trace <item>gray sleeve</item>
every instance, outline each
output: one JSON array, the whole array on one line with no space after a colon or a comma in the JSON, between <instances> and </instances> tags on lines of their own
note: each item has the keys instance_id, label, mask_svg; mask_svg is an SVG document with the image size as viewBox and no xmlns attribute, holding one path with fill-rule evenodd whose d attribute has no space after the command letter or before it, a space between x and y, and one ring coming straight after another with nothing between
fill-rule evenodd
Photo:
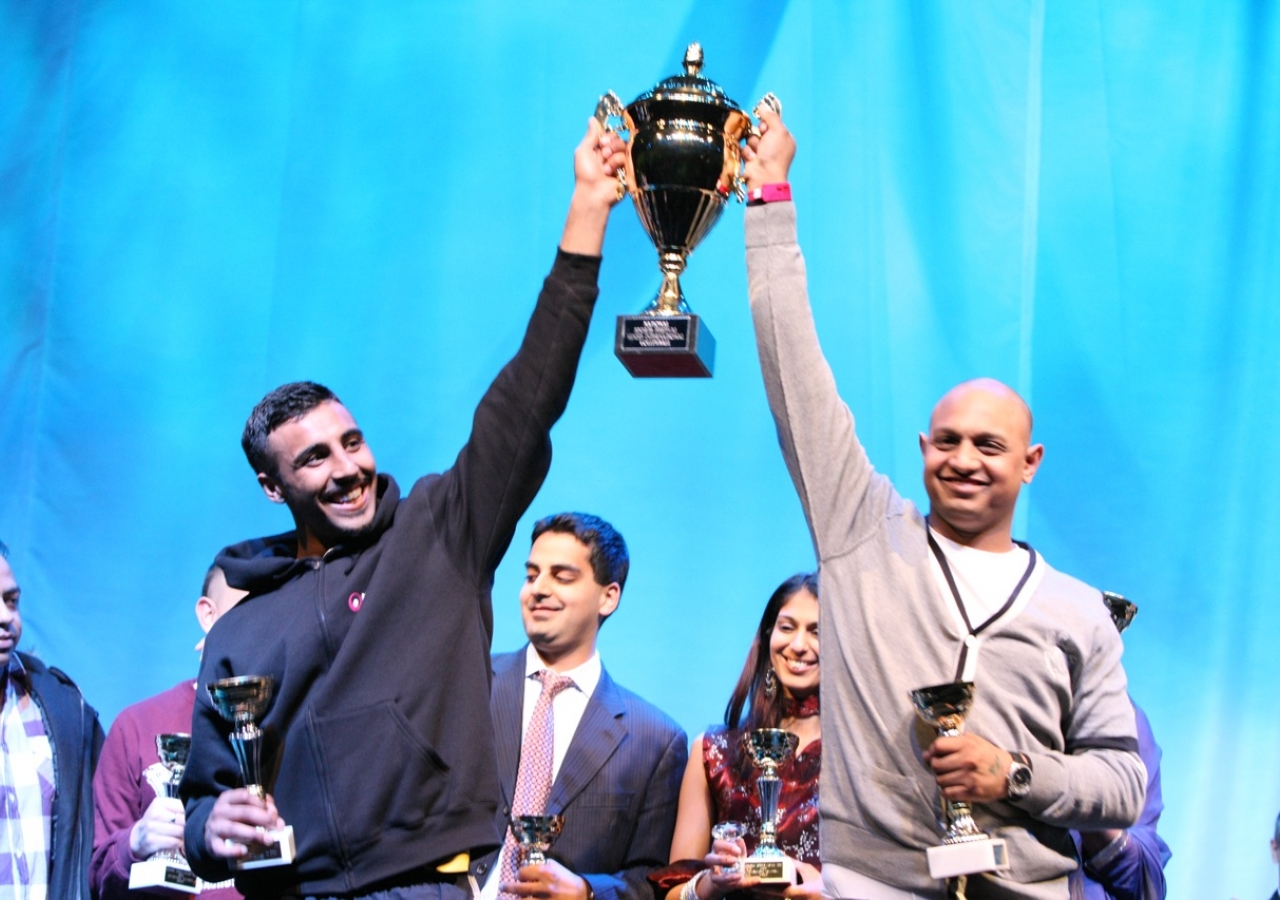
<instances>
[{"instance_id":1,"label":"gray sleeve","mask_svg":"<svg viewBox=\"0 0 1280 900\"><path fill-rule=\"evenodd\" d=\"M1033 770L1032 793L1017 804L1037 818L1062 827L1084 830L1130 827L1142 813L1148 773L1139 754L1134 710L1127 694L1125 674L1121 664L1122 647L1118 632L1100 615L1083 628L1072 673L1072 707L1069 720L1065 724L1066 752L1042 751L1030 754Z\"/></svg>"},{"instance_id":2,"label":"gray sleeve","mask_svg":"<svg viewBox=\"0 0 1280 900\"><path fill-rule=\"evenodd\" d=\"M834 376L821 350L808 298L805 265L796 237L796 210L792 202L779 202L746 209L746 244L749 294L763 379L785 461L798 493L820 560L847 550L859 538L850 529L865 498L873 470L855 434L854 416L838 394Z\"/></svg>"}]
</instances>

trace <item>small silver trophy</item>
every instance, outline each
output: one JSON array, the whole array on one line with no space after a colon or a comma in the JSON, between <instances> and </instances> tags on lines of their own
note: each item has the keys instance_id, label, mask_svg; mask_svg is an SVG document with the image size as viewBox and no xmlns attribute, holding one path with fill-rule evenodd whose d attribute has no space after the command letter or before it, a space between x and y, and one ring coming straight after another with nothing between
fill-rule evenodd
<instances>
[{"instance_id":1,"label":"small silver trophy","mask_svg":"<svg viewBox=\"0 0 1280 900\"><path fill-rule=\"evenodd\" d=\"M234 725L230 738L247 789L258 798L265 798L261 768L261 731L258 724L269 706L274 686L271 676L241 676L215 681L207 686L214 706L222 717ZM249 854L229 862L233 869L251 869L293 863L296 848L292 826L266 831L273 843L255 849Z\"/></svg>"},{"instance_id":2,"label":"small silver trophy","mask_svg":"<svg viewBox=\"0 0 1280 900\"><path fill-rule=\"evenodd\" d=\"M778 775L778 768L793 755L798 745L798 737L793 733L780 729L758 729L744 734L743 745L751 760L762 772L756 783L760 804L760 839L755 852L743 862L744 877L759 879L760 883L797 884L794 861L785 855L777 845L776 826L781 789L781 781Z\"/></svg>"},{"instance_id":3,"label":"small silver trophy","mask_svg":"<svg viewBox=\"0 0 1280 900\"><path fill-rule=\"evenodd\" d=\"M704 52L698 43L689 44L683 62L684 72L665 79L625 107L613 91L603 95L595 116L606 130L629 132L624 173L620 173L620 194L628 192L645 231L657 249L663 282L655 298L641 314L618 316L614 352L633 377L711 377L716 343L707 328L688 306L678 280L691 253L716 224L731 193L741 197L741 145L752 128L751 119L718 85L701 74Z\"/></svg>"},{"instance_id":4,"label":"small silver trophy","mask_svg":"<svg viewBox=\"0 0 1280 900\"><path fill-rule=\"evenodd\" d=\"M563 815L512 815L510 819L510 828L520 850L520 865L540 865L546 862L546 853L563 828Z\"/></svg>"},{"instance_id":5,"label":"small silver trophy","mask_svg":"<svg viewBox=\"0 0 1280 900\"><path fill-rule=\"evenodd\" d=\"M965 801L953 801L942 798L942 807L944 831L943 844L926 850L931 877L942 879L982 872L1008 870L1009 864L1006 843L1003 839L991 837L979 829L974 821L970 804ZM911 691L911 698L920 718L936 730L938 736L955 737L963 732L964 720L973 704L975 685L971 682L952 682Z\"/></svg>"},{"instance_id":6,"label":"small silver trophy","mask_svg":"<svg viewBox=\"0 0 1280 900\"><path fill-rule=\"evenodd\" d=\"M179 849L158 851L149 858L132 864L129 879L129 890L144 890L151 893L196 894L200 891L199 881L190 868ZM157 735L155 739L162 775L152 783L158 796L177 798L177 791L190 751L191 739L189 734L167 733Z\"/></svg>"},{"instance_id":7,"label":"small silver trophy","mask_svg":"<svg viewBox=\"0 0 1280 900\"><path fill-rule=\"evenodd\" d=\"M728 842L735 842L744 836L747 830L742 823L734 821L725 821L714 824L711 830L713 839ZM723 871L731 873L740 873L743 869L743 863L740 858L733 866L722 867Z\"/></svg>"}]
</instances>

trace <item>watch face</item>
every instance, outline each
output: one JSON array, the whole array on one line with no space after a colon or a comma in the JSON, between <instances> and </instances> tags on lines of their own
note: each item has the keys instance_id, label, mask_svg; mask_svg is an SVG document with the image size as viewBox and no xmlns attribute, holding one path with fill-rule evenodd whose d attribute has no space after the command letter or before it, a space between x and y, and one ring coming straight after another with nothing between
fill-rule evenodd
<instances>
[{"instance_id":1,"label":"watch face","mask_svg":"<svg viewBox=\"0 0 1280 900\"><path fill-rule=\"evenodd\" d=\"M1029 793L1032 773L1028 767L1015 761L1011 765L1008 776L1008 795L1014 799L1020 799Z\"/></svg>"}]
</instances>

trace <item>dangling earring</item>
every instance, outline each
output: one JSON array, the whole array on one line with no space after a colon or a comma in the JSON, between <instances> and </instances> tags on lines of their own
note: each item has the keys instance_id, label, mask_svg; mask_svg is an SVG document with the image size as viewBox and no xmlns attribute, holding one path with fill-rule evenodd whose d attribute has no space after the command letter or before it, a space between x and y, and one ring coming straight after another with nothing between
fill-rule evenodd
<instances>
[{"instance_id":1,"label":"dangling earring","mask_svg":"<svg viewBox=\"0 0 1280 900\"><path fill-rule=\"evenodd\" d=\"M769 700L773 700L777 692L777 683L774 670L771 666L767 671L764 680L764 691L765 695Z\"/></svg>"}]
</instances>

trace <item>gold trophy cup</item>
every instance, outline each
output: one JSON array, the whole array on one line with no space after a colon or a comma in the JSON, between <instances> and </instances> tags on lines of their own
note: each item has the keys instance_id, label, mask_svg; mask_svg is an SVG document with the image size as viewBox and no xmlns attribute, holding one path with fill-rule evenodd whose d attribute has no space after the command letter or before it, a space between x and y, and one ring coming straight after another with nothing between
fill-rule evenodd
<instances>
[{"instance_id":1,"label":"gold trophy cup","mask_svg":"<svg viewBox=\"0 0 1280 900\"><path fill-rule=\"evenodd\" d=\"M265 798L261 766L261 731L258 724L268 708L274 687L271 676L241 676L215 681L207 686L214 706L222 717L234 725L230 738L247 789L259 798ZM252 869L293 863L296 849L292 825L267 831L273 842L229 863L233 869Z\"/></svg>"},{"instance_id":2,"label":"gold trophy cup","mask_svg":"<svg viewBox=\"0 0 1280 900\"><path fill-rule=\"evenodd\" d=\"M173 895L196 894L200 891L199 881L178 849L159 851L147 859L132 864L129 879L130 890ZM191 743L191 735L180 733L164 733L156 736L155 744L164 775L156 782L150 778L151 769L147 770L147 775L158 795L168 798L177 798L177 791L189 754Z\"/></svg>"},{"instance_id":3,"label":"gold trophy cup","mask_svg":"<svg viewBox=\"0 0 1280 900\"><path fill-rule=\"evenodd\" d=\"M793 755L798 745L798 737L793 733L780 729L758 729L744 734L743 745L751 760L763 772L756 782L760 805L760 839L755 852L742 862L744 877L759 879L761 883L784 884L797 884L794 860L786 856L777 845L776 824L782 782L778 775L778 768Z\"/></svg>"},{"instance_id":4,"label":"gold trophy cup","mask_svg":"<svg viewBox=\"0 0 1280 900\"><path fill-rule=\"evenodd\" d=\"M935 878L942 879L982 872L1008 870L1009 864L1006 843L1003 839L991 837L979 829L974 821L970 804L965 801L952 801L942 798L942 810L945 829L942 845L929 848L927 853L930 875ZM938 736L958 736L963 732L964 720L973 704L975 685L971 682L952 682L911 691L911 699L920 718L936 730Z\"/></svg>"},{"instance_id":5,"label":"gold trophy cup","mask_svg":"<svg viewBox=\"0 0 1280 900\"><path fill-rule=\"evenodd\" d=\"M751 120L718 84L702 76L703 52L698 42L688 46L684 59L684 73L666 79L625 107L612 91L601 97L595 116L607 130L629 132L625 169L620 175L620 189L629 193L644 229L658 251L663 280L659 293L641 314L618 316L614 352L633 377L711 377L716 342L700 318L691 312L678 282L688 257L717 222L731 193L741 196L740 145L751 129Z\"/></svg>"}]
</instances>

